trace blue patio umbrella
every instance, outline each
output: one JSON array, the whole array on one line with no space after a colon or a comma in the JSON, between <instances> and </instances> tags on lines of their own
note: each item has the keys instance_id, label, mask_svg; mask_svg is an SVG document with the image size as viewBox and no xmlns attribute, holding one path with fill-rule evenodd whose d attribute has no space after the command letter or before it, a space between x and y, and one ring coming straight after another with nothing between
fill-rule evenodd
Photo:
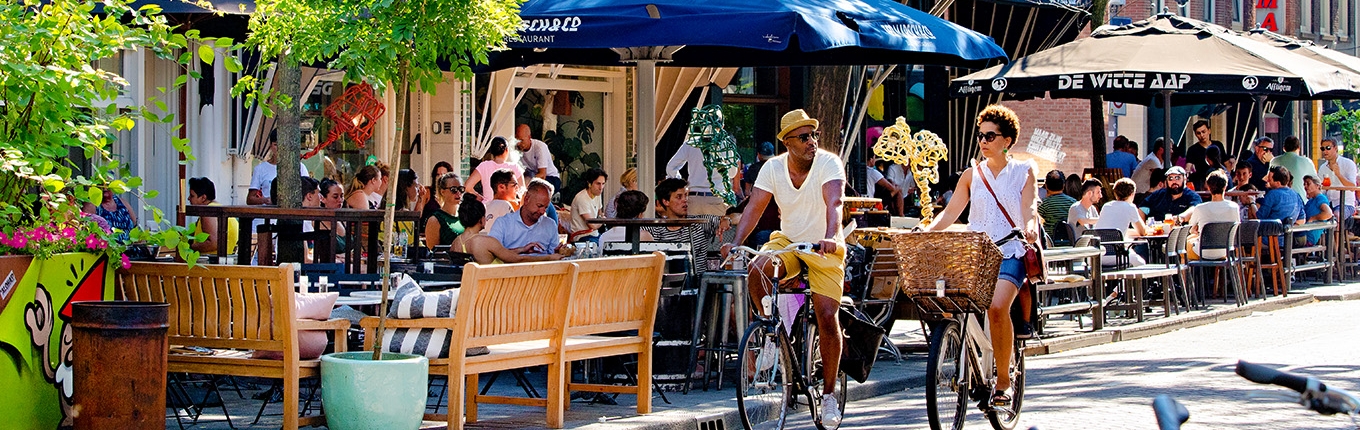
<instances>
[{"instance_id":1,"label":"blue patio umbrella","mask_svg":"<svg viewBox=\"0 0 1360 430\"><path fill-rule=\"evenodd\" d=\"M982 67L996 60L1006 60L1006 53L989 37L943 19L890 0L529 0L520 7L523 23L518 34L507 41L511 49L491 54L485 70L540 64L617 65L636 63L640 88L636 106L639 117L650 118L655 114L655 65L719 67L813 65L918 64ZM653 183L654 142L639 142L638 183ZM644 120L636 125L639 136L654 136L654 123Z\"/></svg>"}]
</instances>

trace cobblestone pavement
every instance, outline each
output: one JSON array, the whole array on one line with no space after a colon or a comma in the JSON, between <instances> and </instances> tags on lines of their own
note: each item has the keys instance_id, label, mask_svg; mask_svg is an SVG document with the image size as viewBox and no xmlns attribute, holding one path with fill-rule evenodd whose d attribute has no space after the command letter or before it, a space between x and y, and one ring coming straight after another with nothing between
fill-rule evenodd
<instances>
[{"instance_id":1,"label":"cobblestone pavement","mask_svg":"<svg viewBox=\"0 0 1360 430\"><path fill-rule=\"evenodd\" d=\"M1360 301L1318 303L1270 312L1147 338L1092 347L1028 359L1029 377L1021 425L1052 429L1153 429L1157 427L1150 405L1156 394L1169 394L1187 406L1192 416L1185 429L1258 428L1281 429L1332 429L1355 428L1346 417L1318 415L1294 403L1272 399L1251 398L1253 394L1286 393L1284 389L1251 383L1232 373L1236 360L1242 359L1319 377L1325 383L1360 393L1360 328L1354 315L1360 311ZM907 391L848 404L844 429L927 429L923 389L915 386ZM984 417L973 408L967 428L990 428Z\"/></svg>"}]
</instances>

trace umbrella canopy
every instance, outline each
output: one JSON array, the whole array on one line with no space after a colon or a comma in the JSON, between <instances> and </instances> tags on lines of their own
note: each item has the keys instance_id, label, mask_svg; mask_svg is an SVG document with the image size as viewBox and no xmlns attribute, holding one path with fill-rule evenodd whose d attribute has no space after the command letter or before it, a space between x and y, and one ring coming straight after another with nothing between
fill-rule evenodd
<instances>
[{"instance_id":1,"label":"umbrella canopy","mask_svg":"<svg viewBox=\"0 0 1360 430\"><path fill-rule=\"evenodd\" d=\"M1244 33L1247 38L1273 46L1286 49L1294 53L1332 66L1353 73L1360 74L1360 58L1356 57L1306 41L1300 40L1263 29L1257 28Z\"/></svg>"},{"instance_id":2,"label":"umbrella canopy","mask_svg":"<svg viewBox=\"0 0 1360 430\"><path fill-rule=\"evenodd\" d=\"M833 2L814 0L624 0L605 2L595 0L530 0L521 7L523 23L518 36L508 42L511 50L491 55L490 69L546 63L600 65L619 65L631 59L619 56L623 48L672 47L650 57L674 66L736 67L741 66L888 64L900 63L981 66L992 60L1007 58L1003 50L987 36L926 13L889 0L844 0Z\"/></svg>"},{"instance_id":3,"label":"umbrella canopy","mask_svg":"<svg viewBox=\"0 0 1360 430\"><path fill-rule=\"evenodd\" d=\"M956 97L992 93L1008 93L1033 96L1047 93L1054 97L1085 97L1103 96L1109 100L1146 104L1156 95L1172 91L1178 100L1198 102L1247 100L1254 96L1282 99L1311 98L1355 94L1360 90L1360 75L1235 33L1220 26L1173 15L1159 15L1151 19L1115 28L1100 28L1089 37L1021 58L1006 65L991 68L956 79L951 83L950 94Z\"/></svg>"}]
</instances>

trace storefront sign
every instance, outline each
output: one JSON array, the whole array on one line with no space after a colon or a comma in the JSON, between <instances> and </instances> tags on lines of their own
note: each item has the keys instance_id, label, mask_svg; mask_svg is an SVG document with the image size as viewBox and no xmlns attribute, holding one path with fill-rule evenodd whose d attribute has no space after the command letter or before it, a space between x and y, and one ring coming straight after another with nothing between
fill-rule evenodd
<instances>
[{"instance_id":1,"label":"storefront sign","mask_svg":"<svg viewBox=\"0 0 1360 430\"><path fill-rule=\"evenodd\" d=\"M1275 0L1256 0L1255 9L1256 21L1257 27L1265 29L1274 32L1280 32L1279 25L1283 20L1286 15L1285 1Z\"/></svg>"}]
</instances>

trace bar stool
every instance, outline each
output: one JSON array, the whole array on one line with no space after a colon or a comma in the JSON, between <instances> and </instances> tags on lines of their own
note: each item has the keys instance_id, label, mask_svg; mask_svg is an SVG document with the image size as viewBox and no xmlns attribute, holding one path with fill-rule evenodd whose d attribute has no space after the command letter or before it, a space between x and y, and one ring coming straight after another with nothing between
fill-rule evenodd
<instances>
[{"instance_id":1,"label":"bar stool","mask_svg":"<svg viewBox=\"0 0 1360 430\"><path fill-rule=\"evenodd\" d=\"M748 323L748 311L747 272L743 270L730 270L726 271L708 271L701 274L693 331L691 361L688 367L690 377L698 370L698 355L703 353L703 388L707 391L715 357L717 364L717 389L722 390L727 355L736 353L739 345L741 333ZM736 339L729 340L729 332L733 329L737 330ZM689 389L690 381L686 380L685 391ZM700 331L706 325L706 331Z\"/></svg>"}]
</instances>

